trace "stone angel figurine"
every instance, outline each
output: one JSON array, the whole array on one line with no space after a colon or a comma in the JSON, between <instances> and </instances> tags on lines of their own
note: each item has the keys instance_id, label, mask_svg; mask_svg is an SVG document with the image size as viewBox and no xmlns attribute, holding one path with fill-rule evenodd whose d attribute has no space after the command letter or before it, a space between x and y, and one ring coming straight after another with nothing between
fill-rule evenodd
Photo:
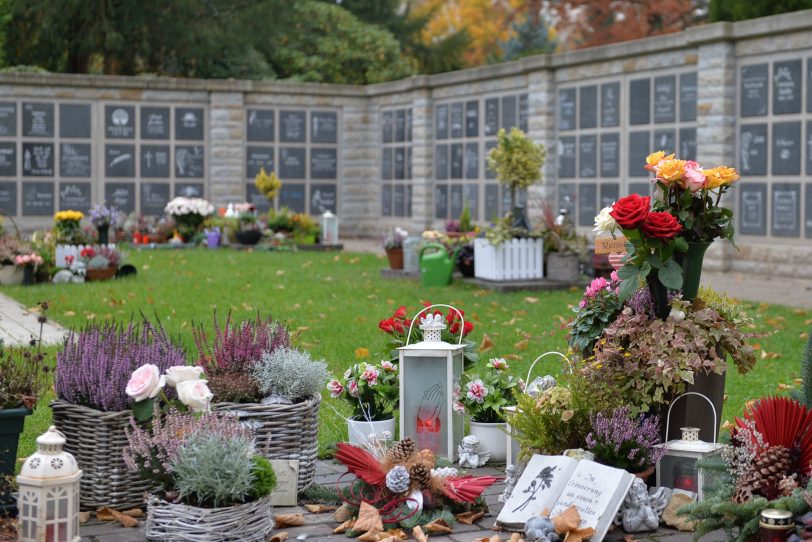
<instances>
[{"instance_id":1,"label":"stone angel figurine","mask_svg":"<svg viewBox=\"0 0 812 542\"><path fill-rule=\"evenodd\" d=\"M645 481L636 477L614 521L614 525L621 526L626 533L634 533L648 531L654 531L659 527L660 518L670 499L672 491L668 488L653 488L648 492Z\"/></svg>"},{"instance_id":2,"label":"stone angel figurine","mask_svg":"<svg viewBox=\"0 0 812 542\"><path fill-rule=\"evenodd\" d=\"M486 450L482 449L479 438L474 435L469 435L463 438L462 443L458 446L459 464L461 468L476 468L486 464L490 456L490 452Z\"/></svg>"}]
</instances>

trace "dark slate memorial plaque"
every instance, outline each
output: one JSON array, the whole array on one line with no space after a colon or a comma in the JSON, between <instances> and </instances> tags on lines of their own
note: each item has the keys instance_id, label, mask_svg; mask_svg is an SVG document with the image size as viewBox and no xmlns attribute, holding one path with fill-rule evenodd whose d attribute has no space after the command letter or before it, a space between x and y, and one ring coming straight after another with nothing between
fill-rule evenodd
<instances>
[{"instance_id":1,"label":"dark slate memorial plaque","mask_svg":"<svg viewBox=\"0 0 812 542\"><path fill-rule=\"evenodd\" d=\"M666 129L664 130L656 130L653 135L653 144L651 148L657 151L662 150L667 154L676 153L676 132L672 129ZM687 159L681 155L680 158Z\"/></svg>"},{"instance_id":2,"label":"dark slate memorial plaque","mask_svg":"<svg viewBox=\"0 0 812 542\"><path fill-rule=\"evenodd\" d=\"M310 149L310 176L314 179L337 179L337 148L318 148L314 147Z\"/></svg>"},{"instance_id":3,"label":"dark slate memorial plaque","mask_svg":"<svg viewBox=\"0 0 812 542\"><path fill-rule=\"evenodd\" d=\"M448 210L448 186L435 186L434 195L435 217L437 219L443 219L447 218Z\"/></svg>"},{"instance_id":4,"label":"dark slate memorial plaque","mask_svg":"<svg viewBox=\"0 0 812 542\"><path fill-rule=\"evenodd\" d=\"M450 112L449 129L451 138L459 138L463 137L464 124L463 103L459 102L450 105Z\"/></svg>"},{"instance_id":5,"label":"dark slate memorial plaque","mask_svg":"<svg viewBox=\"0 0 812 542\"><path fill-rule=\"evenodd\" d=\"M280 207L286 207L296 213L301 213L305 212L306 203L305 190L306 188L304 184L294 183L283 183L279 195L279 203Z\"/></svg>"},{"instance_id":6,"label":"dark slate memorial plaque","mask_svg":"<svg viewBox=\"0 0 812 542\"><path fill-rule=\"evenodd\" d=\"M406 140L406 119L405 110L399 109L395 111L395 129L394 138L395 142L402 142Z\"/></svg>"},{"instance_id":7,"label":"dark slate memorial plaque","mask_svg":"<svg viewBox=\"0 0 812 542\"><path fill-rule=\"evenodd\" d=\"M448 138L448 105L438 105L435 112L435 135L436 139L444 139Z\"/></svg>"},{"instance_id":8,"label":"dark slate memorial plaque","mask_svg":"<svg viewBox=\"0 0 812 542\"><path fill-rule=\"evenodd\" d=\"M679 95L679 106L680 110L679 117L680 121L685 122L696 120L696 116L698 96L697 75L696 71L689 73L680 74L679 81L680 90Z\"/></svg>"},{"instance_id":9,"label":"dark slate memorial plaque","mask_svg":"<svg viewBox=\"0 0 812 542\"><path fill-rule=\"evenodd\" d=\"M154 140L165 140L170 139L170 109L167 107L142 107L140 109L140 135L141 139Z\"/></svg>"},{"instance_id":10,"label":"dark slate memorial plaque","mask_svg":"<svg viewBox=\"0 0 812 542\"><path fill-rule=\"evenodd\" d=\"M784 122L772 124L772 175L798 175L801 171L801 153L802 143L800 122Z\"/></svg>"},{"instance_id":11,"label":"dark slate memorial plaque","mask_svg":"<svg viewBox=\"0 0 812 542\"><path fill-rule=\"evenodd\" d=\"M629 102L629 123L633 125L648 124L650 120L651 100L651 81L648 77L644 79L638 79L630 81Z\"/></svg>"},{"instance_id":12,"label":"dark slate memorial plaque","mask_svg":"<svg viewBox=\"0 0 812 542\"><path fill-rule=\"evenodd\" d=\"M315 143L337 143L338 124L337 113L325 111L316 111L311 113L311 141Z\"/></svg>"},{"instance_id":13,"label":"dark slate memorial plaque","mask_svg":"<svg viewBox=\"0 0 812 542\"><path fill-rule=\"evenodd\" d=\"M392 142L393 137L394 125L394 111L385 111L382 115L382 140L384 143L388 143Z\"/></svg>"},{"instance_id":14,"label":"dark slate memorial plaque","mask_svg":"<svg viewBox=\"0 0 812 542\"><path fill-rule=\"evenodd\" d=\"M681 128L679 131L679 152L678 154L681 159L688 160L696 160L696 128Z\"/></svg>"},{"instance_id":15,"label":"dark slate memorial plaque","mask_svg":"<svg viewBox=\"0 0 812 542\"><path fill-rule=\"evenodd\" d=\"M447 145L437 145L435 148L435 178L438 180L444 180L448 178L448 169L449 164L448 147Z\"/></svg>"},{"instance_id":16,"label":"dark slate memorial plaque","mask_svg":"<svg viewBox=\"0 0 812 542\"><path fill-rule=\"evenodd\" d=\"M248 109L246 135L248 141L257 142L273 142L275 139L275 110Z\"/></svg>"},{"instance_id":17,"label":"dark slate memorial plaque","mask_svg":"<svg viewBox=\"0 0 812 542\"><path fill-rule=\"evenodd\" d=\"M191 198L204 198L204 187L203 183L176 182L174 195L177 197L179 196Z\"/></svg>"},{"instance_id":18,"label":"dark slate memorial plaque","mask_svg":"<svg viewBox=\"0 0 812 542\"><path fill-rule=\"evenodd\" d=\"M54 103L23 103L22 111L23 117L23 135L29 137L54 137ZM50 203L53 204L53 197Z\"/></svg>"},{"instance_id":19,"label":"dark slate memorial plaque","mask_svg":"<svg viewBox=\"0 0 812 542\"><path fill-rule=\"evenodd\" d=\"M54 145L51 143L43 143L23 142L22 147L22 172L23 176L54 177Z\"/></svg>"},{"instance_id":20,"label":"dark slate memorial plaque","mask_svg":"<svg viewBox=\"0 0 812 542\"><path fill-rule=\"evenodd\" d=\"M479 186L476 184L468 184L464 186L464 201L468 204L470 211L471 217L474 221L479 219Z\"/></svg>"},{"instance_id":21,"label":"dark slate memorial plaque","mask_svg":"<svg viewBox=\"0 0 812 542\"><path fill-rule=\"evenodd\" d=\"M450 179L461 179L463 176L463 144L452 144L450 147Z\"/></svg>"},{"instance_id":22,"label":"dark slate memorial plaque","mask_svg":"<svg viewBox=\"0 0 812 542\"><path fill-rule=\"evenodd\" d=\"M806 110L808 113L812 113L812 57L807 59L806 64L807 71L806 74L807 85L806 86L807 91L806 94Z\"/></svg>"},{"instance_id":23,"label":"dark slate memorial plaque","mask_svg":"<svg viewBox=\"0 0 812 542\"><path fill-rule=\"evenodd\" d=\"M527 94L519 95L519 129L526 133L528 132L529 128L529 97Z\"/></svg>"},{"instance_id":24,"label":"dark slate memorial plaque","mask_svg":"<svg viewBox=\"0 0 812 542\"><path fill-rule=\"evenodd\" d=\"M5 137L14 137L17 133L17 107L15 103L11 102L0 102L0 136Z\"/></svg>"},{"instance_id":25,"label":"dark slate memorial plaque","mask_svg":"<svg viewBox=\"0 0 812 542\"><path fill-rule=\"evenodd\" d=\"M467 179L479 179L479 147L477 142L468 142L465 147L465 155L464 159L465 177Z\"/></svg>"},{"instance_id":26,"label":"dark slate memorial plaque","mask_svg":"<svg viewBox=\"0 0 812 542\"><path fill-rule=\"evenodd\" d=\"M676 105L677 101L676 88L676 77L672 75L657 77L654 80L654 123L665 122L674 122L676 115Z\"/></svg>"},{"instance_id":27,"label":"dark slate memorial plaque","mask_svg":"<svg viewBox=\"0 0 812 542\"><path fill-rule=\"evenodd\" d=\"M579 137L579 152L578 167L579 177L586 178L597 177L597 159L598 151L597 146L598 139L597 135L583 135Z\"/></svg>"},{"instance_id":28,"label":"dark slate memorial plaque","mask_svg":"<svg viewBox=\"0 0 812 542\"><path fill-rule=\"evenodd\" d=\"M142 145L140 151L140 176L146 178L169 178L171 173L170 164L170 147L167 145Z\"/></svg>"},{"instance_id":29,"label":"dark slate memorial plaque","mask_svg":"<svg viewBox=\"0 0 812 542\"><path fill-rule=\"evenodd\" d=\"M806 169L805 171L807 176L812 175L812 121L806 121Z\"/></svg>"},{"instance_id":30,"label":"dark slate memorial plaque","mask_svg":"<svg viewBox=\"0 0 812 542\"><path fill-rule=\"evenodd\" d=\"M105 105L105 129L106 137L116 139L133 139L135 134L135 107L122 105Z\"/></svg>"},{"instance_id":31,"label":"dark slate memorial plaque","mask_svg":"<svg viewBox=\"0 0 812 542\"><path fill-rule=\"evenodd\" d=\"M382 186L381 198L381 202L382 216L392 216L392 185L386 184Z\"/></svg>"},{"instance_id":32,"label":"dark slate memorial plaque","mask_svg":"<svg viewBox=\"0 0 812 542\"><path fill-rule=\"evenodd\" d=\"M497 135L499 127L499 102L498 98L489 98L485 100L485 117L484 136L493 136Z\"/></svg>"},{"instance_id":33,"label":"dark slate memorial plaque","mask_svg":"<svg viewBox=\"0 0 812 542\"><path fill-rule=\"evenodd\" d=\"M598 120L598 89L597 85L579 86L579 126L581 129L596 128Z\"/></svg>"},{"instance_id":34,"label":"dark slate memorial plaque","mask_svg":"<svg viewBox=\"0 0 812 542\"><path fill-rule=\"evenodd\" d=\"M558 127L559 131L564 131L576 129L576 88L567 89L559 90L558 95Z\"/></svg>"},{"instance_id":35,"label":"dark slate memorial plaque","mask_svg":"<svg viewBox=\"0 0 812 542\"><path fill-rule=\"evenodd\" d=\"M289 179L305 179L306 161L304 148L280 148L279 161L279 177L282 179L284 187L284 180Z\"/></svg>"},{"instance_id":36,"label":"dark slate memorial plaque","mask_svg":"<svg viewBox=\"0 0 812 542\"><path fill-rule=\"evenodd\" d=\"M175 160L174 164L175 168L175 176L181 178L200 178L204 177L204 150L203 146L195 145L187 145L183 146L177 145L175 148Z\"/></svg>"},{"instance_id":37,"label":"dark slate memorial plaque","mask_svg":"<svg viewBox=\"0 0 812 542\"><path fill-rule=\"evenodd\" d=\"M619 133L602 133L600 136L600 173L601 177L618 177L620 173L619 168L620 158Z\"/></svg>"},{"instance_id":38,"label":"dark slate memorial plaque","mask_svg":"<svg viewBox=\"0 0 812 542\"><path fill-rule=\"evenodd\" d=\"M740 125L739 146L739 168L742 176L762 176L767 174L767 154L768 150L767 139L767 124L757 124L745 125Z\"/></svg>"},{"instance_id":39,"label":"dark slate memorial plaque","mask_svg":"<svg viewBox=\"0 0 812 542\"><path fill-rule=\"evenodd\" d=\"M60 176L65 177L78 177L87 178L91 177L91 144L87 143L60 143Z\"/></svg>"},{"instance_id":40,"label":"dark slate memorial plaque","mask_svg":"<svg viewBox=\"0 0 812 542\"><path fill-rule=\"evenodd\" d=\"M620 191L620 187L618 183L602 183L600 186L600 209L611 205L619 199Z\"/></svg>"},{"instance_id":41,"label":"dark slate memorial plaque","mask_svg":"<svg viewBox=\"0 0 812 542\"><path fill-rule=\"evenodd\" d=\"M285 142L306 142L306 112L302 111L280 111L280 141Z\"/></svg>"},{"instance_id":42,"label":"dark slate memorial plaque","mask_svg":"<svg viewBox=\"0 0 812 542\"><path fill-rule=\"evenodd\" d=\"M55 205L54 182L22 182L22 214L25 216L48 216L53 214Z\"/></svg>"},{"instance_id":43,"label":"dark slate memorial plaque","mask_svg":"<svg viewBox=\"0 0 812 542\"><path fill-rule=\"evenodd\" d=\"M558 138L558 174L559 178L571 178L576 176L576 138L572 135Z\"/></svg>"},{"instance_id":44,"label":"dark slate memorial plaque","mask_svg":"<svg viewBox=\"0 0 812 542\"><path fill-rule=\"evenodd\" d=\"M91 138L91 108L90 104L59 104L59 135L63 138Z\"/></svg>"},{"instance_id":45,"label":"dark slate memorial plaque","mask_svg":"<svg viewBox=\"0 0 812 542\"><path fill-rule=\"evenodd\" d=\"M570 218L574 224L575 217L577 194L577 185L572 183L563 183L558 185L558 210L562 209L566 210Z\"/></svg>"},{"instance_id":46,"label":"dark slate memorial plaque","mask_svg":"<svg viewBox=\"0 0 812 542\"><path fill-rule=\"evenodd\" d=\"M107 205L115 206L117 210L126 213L130 213L135 211L135 183L105 183L105 201Z\"/></svg>"},{"instance_id":47,"label":"dark slate memorial plaque","mask_svg":"<svg viewBox=\"0 0 812 542\"><path fill-rule=\"evenodd\" d=\"M406 109L406 139L408 142L412 142L413 120L413 115L411 109Z\"/></svg>"},{"instance_id":48,"label":"dark slate memorial plaque","mask_svg":"<svg viewBox=\"0 0 812 542\"><path fill-rule=\"evenodd\" d=\"M271 207L271 203L258 189L254 183L246 183L246 201L254 205L258 212L263 213L268 212Z\"/></svg>"},{"instance_id":49,"label":"dark slate memorial plaque","mask_svg":"<svg viewBox=\"0 0 812 542\"><path fill-rule=\"evenodd\" d=\"M12 216L17 215L17 182L12 182L4 181L0 183L0 211Z\"/></svg>"},{"instance_id":50,"label":"dark slate memorial plaque","mask_svg":"<svg viewBox=\"0 0 812 542\"><path fill-rule=\"evenodd\" d=\"M485 202L484 200L485 208L484 210L485 214L484 219L488 221L494 221L500 217L499 208L499 185L491 183L485 185Z\"/></svg>"},{"instance_id":51,"label":"dark slate memorial plaque","mask_svg":"<svg viewBox=\"0 0 812 542\"><path fill-rule=\"evenodd\" d=\"M801 110L802 88L802 61L800 59L773 63L773 114L786 114L799 113Z\"/></svg>"},{"instance_id":52,"label":"dark slate memorial plaque","mask_svg":"<svg viewBox=\"0 0 812 542\"><path fill-rule=\"evenodd\" d=\"M628 176L633 177L645 177L649 176L649 172L643 168L646 163L646 158L650 153L650 132L647 131L629 132Z\"/></svg>"},{"instance_id":53,"label":"dark slate memorial plaque","mask_svg":"<svg viewBox=\"0 0 812 542\"><path fill-rule=\"evenodd\" d=\"M509 95L511 96L503 96L501 99L501 107L502 111L500 127L505 129L508 132L517 125L516 96Z\"/></svg>"},{"instance_id":54,"label":"dark slate memorial plaque","mask_svg":"<svg viewBox=\"0 0 812 542\"><path fill-rule=\"evenodd\" d=\"M756 116L762 116L767 114L769 83L769 67L767 63L743 66L741 70L740 111L741 116L747 117Z\"/></svg>"},{"instance_id":55,"label":"dark slate memorial plaque","mask_svg":"<svg viewBox=\"0 0 812 542\"><path fill-rule=\"evenodd\" d=\"M160 216L164 214L164 208L169 201L170 187L168 183L142 183L140 186L140 211L142 215L156 216Z\"/></svg>"},{"instance_id":56,"label":"dark slate memorial plaque","mask_svg":"<svg viewBox=\"0 0 812 542\"><path fill-rule=\"evenodd\" d=\"M601 110L600 114L602 127L615 127L619 125L620 119L620 82L614 82L612 83L606 83L601 85L600 99L601 103Z\"/></svg>"},{"instance_id":57,"label":"dark slate memorial plaque","mask_svg":"<svg viewBox=\"0 0 812 542\"><path fill-rule=\"evenodd\" d=\"M759 183L743 182L736 187L739 194L739 211L738 209L739 221L738 232L744 235L767 235L767 183Z\"/></svg>"},{"instance_id":58,"label":"dark slate memorial plaque","mask_svg":"<svg viewBox=\"0 0 812 542\"><path fill-rule=\"evenodd\" d=\"M496 174L493 170L489 168L488 163L488 156L491 150L497 146L497 141L485 141L485 150L483 160L483 166L485 174L485 179L496 179Z\"/></svg>"},{"instance_id":59,"label":"dark slate memorial plaque","mask_svg":"<svg viewBox=\"0 0 812 542\"><path fill-rule=\"evenodd\" d=\"M255 179L260 172L263 167L268 174L275 170L274 151L274 147L252 146L246 147L246 179Z\"/></svg>"},{"instance_id":60,"label":"dark slate memorial plaque","mask_svg":"<svg viewBox=\"0 0 812 542\"><path fill-rule=\"evenodd\" d=\"M393 171L393 148L382 148L382 171L381 175L383 180L388 180L392 179Z\"/></svg>"},{"instance_id":61,"label":"dark slate memorial plaque","mask_svg":"<svg viewBox=\"0 0 812 542\"><path fill-rule=\"evenodd\" d=\"M801 194L801 187L800 183L773 183L772 188L772 217L771 232L773 236L790 237L796 237L800 236L800 220Z\"/></svg>"},{"instance_id":62,"label":"dark slate memorial plaque","mask_svg":"<svg viewBox=\"0 0 812 542\"><path fill-rule=\"evenodd\" d=\"M450 185L449 205L450 203L450 217L453 219L459 219L463 209L463 185L459 184Z\"/></svg>"},{"instance_id":63,"label":"dark slate memorial plaque","mask_svg":"<svg viewBox=\"0 0 812 542\"><path fill-rule=\"evenodd\" d=\"M398 184L393 186L393 215L396 217L401 217L405 216L405 188L402 184Z\"/></svg>"},{"instance_id":64,"label":"dark slate memorial plaque","mask_svg":"<svg viewBox=\"0 0 812 542\"><path fill-rule=\"evenodd\" d=\"M64 182L59 184L58 190L59 198L58 204L60 210L77 210L87 214L91 206L91 183L87 182ZM160 213L163 214L163 208Z\"/></svg>"},{"instance_id":65,"label":"dark slate memorial plaque","mask_svg":"<svg viewBox=\"0 0 812 542\"><path fill-rule=\"evenodd\" d=\"M598 214L597 199L597 184L591 183L584 183L579 185L578 204L578 224L581 226L594 226L594 217Z\"/></svg>"},{"instance_id":66,"label":"dark slate memorial plaque","mask_svg":"<svg viewBox=\"0 0 812 542\"><path fill-rule=\"evenodd\" d=\"M394 149L394 179L399 180L403 180L405 177L405 152L403 147L399 147Z\"/></svg>"},{"instance_id":67,"label":"dark slate memorial plaque","mask_svg":"<svg viewBox=\"0 0 812 542\"><path fill-rule=\"evenodd\" d=\"M645 183L637 182L633 182L628 184L628 194L638 194L644 196L649 196L651 192L651 184L647 182Z\"/></svg>"},{"instance_id":68,"label":"dark slate memorial plaque","mask_svg":"<svg viewBox=\"0 0 812 542\"><path fill-rule=\"evenodd\" d=\"M412 162L413 164L412 155L412 148L410 147L405 148L406 154L406 179L412 179Z\"/></svg>"},{"instance_id":69,"label":"dark slate memorial plaque","mask_svg":"<svg viewBox=\"0 0 812 542\"><path fill-rule=\"evenodd\" d=\"M311 214L322 214L328 210L335 214L337 207L337 188L335 184L311 184L310 189L310 210Z\"/></svg>"},{"instance_id":70,"label":"dark slate memorial plaque","mask_svg":"<svg viewBox=\"0 0 812 542\"><path fill-rule=\"evenodd\" d=\"M465 112L466 120L466 137L477 137L479 134L479 102L475 100L466 102L466 108Z\"/></svg>"},{"instance_id":71,"label":"dark slate memorial plaque","mask_svg":"<svg viewBox=\"0 0 812 542\"><path fill-rule=\"evenodd\" d=\"M17 177L16 142L10 141L0 142L0 176L5 177Z\"/></svg>"},{"instance_id":72,"label":"dark slate memorial plaque","mask_svg":"<svg viewBox=\"0 0 812 542\"><path fill-rule=\"evenodd\" d=\"M805 238L812 238L812 183L806 183L804 191L805 193Z\"/></svg>"}]
</instances>

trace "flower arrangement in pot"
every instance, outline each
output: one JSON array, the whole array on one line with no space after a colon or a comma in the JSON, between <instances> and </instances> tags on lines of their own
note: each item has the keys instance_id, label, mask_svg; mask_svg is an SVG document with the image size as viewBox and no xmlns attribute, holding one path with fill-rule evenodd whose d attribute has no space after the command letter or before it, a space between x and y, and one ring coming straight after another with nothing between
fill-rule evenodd
<instances>
[{"instance_id":1,"label":"flower arrangement in pot","mask_svg":"<svg viewBox=\"0 0 812 542\"><path fill-rule=\"evenodd\" d=\"M105 245L101 245L95 248L91 247L83 248L80 252L80 260L84 263L86 270L86 280L90 281L107 280L115 276L122 259L121 253L115 248Z\"/></svg>"},{"instance_id":2,"label":"flower arrangement in pot","mask_svg":"<svg viewBox=\"0 0 812 542\"><path fill-rule=\"evenodd\" d=\"M408 231L398 227L397 227L385 237L383 241L383 246L386 252L389 263L391 269L395 270L399 269L403 269L403 243L408 237Z\"/></svg>"},{"instance_id":3,"label":"flower arrangement in pot","mask_svg":"<svg viewBox=\"0 0 812 542\"><path fill-rule=\"evenodd\" d=\"M212 215L215 210L214 206L207 200L199 198L176 197L165 205L165 213L173 218L177 226L177 231L184 242L190 242L198 232L206 217Z\"/></svg>"},{"instance_id":4,"label":"flower arrangement in pot","mask_svg":"<svg viewBox=\"0 0 812 542\"><path fill-rule=\"evenodd\" d=\"M250 205L250 207L240 210L237 216L237 228L235 234L237 242L244 245L255 245L261 240L262 236L261 226L254 212L253 205Z\"/></svg>"},{"instance_id":5,"label":"flower arrangement in pot","mask_svg":"<svg viewBox=\"0 0 812 542\"><path fill-rule=\"evenodd\" d=\"M84 216L83 212L70 210L58 211L54 216L54 231L57 244L75 245L84 244L85 238L80 223Z\"/></svg>"},{"instance_id":6,"label":"flower arrangement in pot","mask_svg":"<svg viewBox=\"0 0 812 542\"><path fill-rule=\"evenodd\" d=\"M17 254L14 259L15 265L23 269L23 279L22 284L27 285L35 284L36 278L36 269L43 264L44 260L39 254L32 252L33 253Z\"/></svg>"},{"instance_id":7,"label":"flower arrangement in pot","mask_svg":"<svg viewBox=\"0 0 812 542\"><path fill-rule=\"evenodd\" d=\"M348 442L355 444L363 444L370 441L370 435L382 435L388 432L391 437L395 437L395 420L394 413L397 409L399 397L398 365L391 361L383 360L379 364L359 363L353 365L345 371L341 380L333 378L326 384L332 398L344 400L352 409L352 414L348 419Z\"/></svg>"},{"instance_id":8,"label":"flower arrangement in pot","mask_svg":"<svg viewBox=\"0 0 812 542\"><path fill-rule=\"evenodd\" d=\"M91 223L96 227L98 234L98 243L101 245L107 245L109 241L109 230L111 227L115 228L116 224L117 214L115 208L97 204L93 206L90 212Z\"/></svg>"},{"instance_id":9,"label":"flower arrangement in pot","mask_svg":"<svg viewBox=\"0 0 812 542\"><path fill-rule=\"evenodd\" d=\"M661 442L659 417L641 415L633 418L627 405L608 412L598 412L590 417L592 429L586 438L586 448L594 454L596 460L601 463L626 470L645 479L653 473L656 463L665 455L667 448L658 446Z\"/></svg>"},{"instance_id":10,"label":"flower arrangement in pot","mask_svg":"<svg viewBox=\"0 0 812 542\"><path fill-rule=\"evenodd\" d=\"M305 213L296 213L291 218L291 222L293 229L292 233L296 242L300 244L309 245L315 244L317 238L319 234L320 228L317 222L309 215Z\"/></svg>"},{"instance_id":11,"label":"flower arrangement in pot","mask_svg":"<svg viewBox=\"0 0 812 542\"><path fill-rule=\"evenodd\" d=\"M15 236L9 235L0 237L0 285L8 285L21 284L23 281L23 269L17 265L16 260L17 256L29 253L28 245Z\"/></svg>"}]
</instances>

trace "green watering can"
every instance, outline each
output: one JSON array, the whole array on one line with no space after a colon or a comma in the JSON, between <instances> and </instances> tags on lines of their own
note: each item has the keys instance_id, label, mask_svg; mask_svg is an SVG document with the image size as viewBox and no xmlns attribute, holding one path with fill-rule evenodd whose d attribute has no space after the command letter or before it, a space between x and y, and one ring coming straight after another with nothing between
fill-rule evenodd
<instances>
[{"instance_id":1,"label":"green watering can","mask_svg":"<svg viewBox=\"0 0 812 542\"><path fill-rule=\"evenodd\" d=\"M421 276L421 282L423 286L446 286L450 284L452 279L452 274L455 267L456 258L458 249L450 256L443 245L438 243L428 243L420 250L419 257L419 264Z\"/></svg>"}]
</instances>

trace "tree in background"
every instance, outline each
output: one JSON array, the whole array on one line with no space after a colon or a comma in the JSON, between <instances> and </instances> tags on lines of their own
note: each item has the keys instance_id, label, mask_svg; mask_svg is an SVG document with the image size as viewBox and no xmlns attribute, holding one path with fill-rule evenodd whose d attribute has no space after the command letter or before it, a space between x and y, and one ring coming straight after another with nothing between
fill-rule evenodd
<instances>
[{"instance_id":1,"label":"tree in background","mask_svg":"<svg viewBox=\"0 0 812 542\"><path fill-rule=\"evenodd\" d=\"M711 21L736 21L808 9L812 9L812 0L710 0L709 17Z\"/></svg>"},{"instance_id":2,"label":"tree in background","mask_svg":"<svg viewBox=\"0 0 812 542\"><path fill-rule=\"evenodd\" d=\"M511 37L501 44L502 52L502 60L507 61L518 59L527 56L555 52L557 45L555 29L550 27L540 11L530 10L520 21L511 23Z\"/></svg>"}]
</instances>

